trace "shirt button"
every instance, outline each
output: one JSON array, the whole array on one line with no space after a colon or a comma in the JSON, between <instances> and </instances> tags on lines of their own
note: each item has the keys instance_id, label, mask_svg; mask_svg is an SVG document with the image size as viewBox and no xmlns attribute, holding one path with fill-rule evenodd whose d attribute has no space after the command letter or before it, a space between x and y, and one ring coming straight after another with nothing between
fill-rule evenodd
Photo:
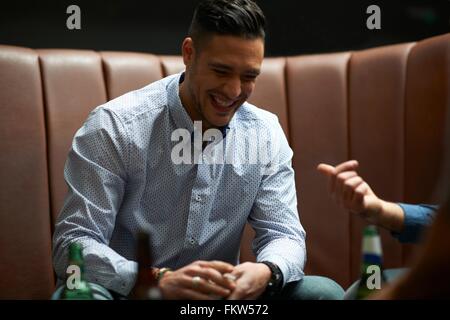
<instances>
[{"instance_id":1,"label":"shirt button","mask_svg":"<svg viewBox=\"0 0 450 320\"><path fill-rule=\"evenodd\" d=\"M196 195L195 199L197 200L195 201L201 202L202 200L201 196L200 195Z\"/></svg>"},{"instance_id":2,"label":"shirt button","mask_svg":"<svg viewBox=\"0 0 450 320\"><path fill-rule=\"evenodd\" d=\"M189 241L189 242L191 245L195 245L196 242L194 238L190 238Z\"/></svg>"}]
</instances>

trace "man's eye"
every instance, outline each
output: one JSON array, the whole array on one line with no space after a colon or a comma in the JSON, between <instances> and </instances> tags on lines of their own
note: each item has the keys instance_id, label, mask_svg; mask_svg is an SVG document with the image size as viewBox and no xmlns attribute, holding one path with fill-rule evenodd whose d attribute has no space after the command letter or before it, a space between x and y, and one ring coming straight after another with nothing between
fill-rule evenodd
<instances>
[{"instance_id":1,"label":"man's eye","mask_svg":"<svg viewBox=\"0 0 450 320\"><path fill-rule=\"evenodd\" d=\"M219 75L226 75L226 71L215 69L214 72Z\"/></svg>"},{"instance_id":2,"label":"man's eye","mask_svg":"<svg viewBox=\"0 0 450 320\"><path fill-rule=\"evenodd\" d=\"M248 76L244 76L244 80L247 81L255 81L257 77L256 75L246 75Z\"/></svg>"}]
</instances>

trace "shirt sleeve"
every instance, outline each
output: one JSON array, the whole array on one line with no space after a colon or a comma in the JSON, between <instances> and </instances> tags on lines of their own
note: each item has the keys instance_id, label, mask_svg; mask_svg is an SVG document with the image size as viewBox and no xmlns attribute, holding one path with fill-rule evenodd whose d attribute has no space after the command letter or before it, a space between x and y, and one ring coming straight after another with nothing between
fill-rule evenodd
<instances>
[{"instance_id":1,"label":"shirt sleeve","mask_svg":"<svg viewBox=\"0 0 450 320\"><path fill-rule=\"evenodd\" d=\"M256 233L253 243L253 248L258 262L269 261L277 265L283 274L283 284L302 279L304 275L303 270L306 260L305 232L300 222L297 207L297 202L294 175L294 171L291 165L293 153L278 122L273 141L277 141L278 147L272 149L277 150L275 159L272 159L271 168L264 174L249 218L249 222Z\"/></svg>"},{"instance_id":2,"label":"shirt sleeve","mask_svg":"<svg viewBox=\"0 0 450 320\"><path fill-rule=\"evenodd\" d=\"M392 235L397 238L400 242L405 243L416 243L420 241L420 238L425 228L431 224L438 209L437 205L418 204L416 205L402 203L398 203L404 212L404 226L402 232L398 233L392 231Z\"/></svg>"},{"instance_id":3,"label":"shirt sleeve","mask_svg":"<svg viewBox=\"0 0 450 320\"><path fill-rule=\"evenodd\" d=\"M64 204L57 221L53 238L53 261L55 270L59 279L65 279L68 262L68 246L73 242L81 243L85 260L85 276L86 280L96 283L123 295L127 295L134 284L137 267L136 262L127 260L109 247L109 242L114 228L116 216L122 202L125 188L128 157L128 143L127 132L117 116L112 111L99 107L92 112L80 130L76 133L65 165L64 174L68 189Z\"/></svg>"}]
</instances>

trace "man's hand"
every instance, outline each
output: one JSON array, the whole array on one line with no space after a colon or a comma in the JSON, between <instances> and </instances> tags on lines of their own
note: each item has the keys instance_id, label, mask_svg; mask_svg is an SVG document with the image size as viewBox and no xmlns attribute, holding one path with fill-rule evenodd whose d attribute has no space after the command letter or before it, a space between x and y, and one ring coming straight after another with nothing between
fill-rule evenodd
<instances>
[{"instance_id":1,"label":"man's hand","mask_svg":"<svg viewBox=\"0 0 450 320\"><path fill-rule=\"evenodd\" d=\"M317 170L328 177L329 189L331 195L337 203L337 204L353 213L358 214L365 219L368 223L378 225L386 228L392 231L400 232L403 228L404 220L404 215L403 211L397 204L385 201L377 197L368 184L360 177L356 171L359 165L356 160L351 160L340 164L335 167L327 164L319 164Z\"/></svg>"},{"instance_id":2,"label":"man's hand","mask_svg":"<svg viewBox=\"0 0 450 320\"><path fill-rule=\"evenodd\" d=\"M354 213L361 214L368 222L377 224L380 212L382 208L382 202L375 194L364 180L360 177L356 171L358 164L357 160L352 160L340 164L336 167L326 164L321 164L317 167L318 171L324 174L328 177L330 194L340 206Z\"/></svg>"},{"instance_id":3,"label":"man's hand","mask_svg":"<svg viewBox=\"0 0 450 320\"><path fill-rule=\"evenodd\" d=\"M162 292L163 298L170 300L179 299L208 300L228 297L235 287L233 282L230 281L222 275L233 271L234 266L225 262L217 261L197 261L175 271L166 272L159 282L159 286Z\"/></svg>"},{"instance_id":4,"label":"man's hand","mask_svg":"<svg viewBox=\"0 0 450 320\"><path fill-rule=\"evenodd\" d=\"M247 262L236 266L231 274L236 277L236 287L232 292L228 299L232 300L245 299L257 299L264 292L267 285L270 279L271 275L271 271L268 266L262 263L255 263Z\"/></svg>"}]
</instances>

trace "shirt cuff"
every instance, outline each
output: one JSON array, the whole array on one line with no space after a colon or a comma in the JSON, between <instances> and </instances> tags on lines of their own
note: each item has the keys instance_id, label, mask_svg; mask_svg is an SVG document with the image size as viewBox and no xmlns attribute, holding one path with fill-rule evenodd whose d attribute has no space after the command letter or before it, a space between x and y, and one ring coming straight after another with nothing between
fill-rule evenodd
<instances>
[{"instance_id":1,"label":"shirt cuff","mask_svg":"<svg viewBox=\"0 0 450 320\"><path fill-rule=\"evenodd\" d=\"M419 204L415 205L402 203L397 203L402 209L404 213L404 224L403 229L400 233L394 232L390 233L401 242L404 243L415 243L419 242L424 229L431 223L435 213L437 209L437 206L431 205L425 205Z\"/></svg>"},{"instance_id":2,"label":"shirt cuff","mask_svg":"<svg viewBox=\"0 0 450 320\"><path fill-rule=\"evenodd\" d=\"M133 261L120 261L114 266L116 271L112 274L108 272L104 272L98 271L94 275L90 274L86 274L86 278L90 281L97 283L102 286L123 296L128 296L135 284L136 277L137 273L137 263Z\"/></svg>"},{"instance_id":3,"label":"shirt cuff","mask_svg":"<svg viewBox=\"0 0 450 320\"><path fill-rule=\"evenodd\" d=\"M295 273L297 274L291 274L289 266L284 257L277 255L271 255L267 257L258 257L257 262L266 261L268 261L278 266L283 276L283 282L282 286L283 288L286 284L286 283L294 281L298 281L302 279L304 275L303 272L301 274Z\"/></svg>"}]
</instances>

